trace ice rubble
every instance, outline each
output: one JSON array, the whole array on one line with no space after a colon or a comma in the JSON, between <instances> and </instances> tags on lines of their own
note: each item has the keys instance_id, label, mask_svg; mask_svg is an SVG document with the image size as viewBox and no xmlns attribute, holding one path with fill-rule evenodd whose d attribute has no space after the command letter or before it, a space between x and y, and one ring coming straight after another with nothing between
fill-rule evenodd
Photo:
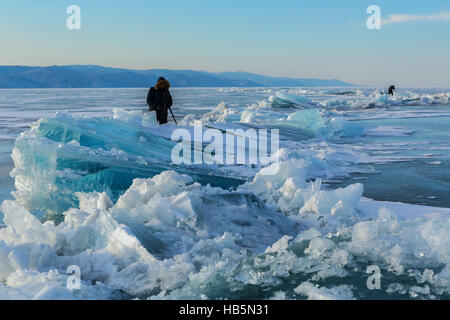
<instances>
[{"instance_id":1,"label":"ice rubble","mask_svg":"<svg viewBox=\"0 0 450 320\"><path fill-rule=\"evenodd\" d=\"M226 130L232 123L237 124L264 125L275 126L283 130L293 127L305 133L312 134L308 137L317 137L329 139L344 137L352 137L363 134L362 128L358 125L345 120L343 117L331 113L326 110L319 110L318 108L301 110L290 114L286 117L282 117L271 115L265 109L269 106L263 101L256 105L252 105L242 109L234 108L223 102L210 112L197 119L193 116L188 116L183 119L182 124L184 125L193 126L196 122L206 124L215 124L223 123L229 125L220 129ZM241 126L244 130L249 128ZM299 131L295 134L299 137Z\"/></svg>"},{"instance_id":2,"label":"ice rubble","mask_svg":"<svg viewBox=\"0 0 450 320\"><path fill-rule=\"evenodd\" d=\"M61 274L72 264L80 267L84 282L81 292L75 292L74 297L89 298L93 289L87 283L103 282L102 290L111 295L114 289L124 290L129 294L139 296L162 290L171 290L187 281L189 274L230 251L241 257L245 252L262 251L284 234L296 234L300 228L263 205L254 195L243 192L228 192L217 188L203 187L187 176L168 171L151 179L145 180L137 179L125 194L113 206L105 193L79 193L80 209L71 209L64 214L64 220L58 227L51 222L42 223L14 201L5 201L2 206L5 217L6 228L0 230L1 257L0 280L9 287L25 291L32 297L38 297L49 283L36 279L54 276L55 282L49 290L56 293L65 292L63 297L67 297L70 292L64 288L67 277ZM33 292L21 285L22 281L35 283L36 288ZM14 281L18 277L26 277L21 281ZM4 298L13 293L6 291ZM45 271L52 275L44 276Z\"/></svg>"},{"instance_id":3,"label":"ice rubble","mask_svg":"<svg viewBox=\"0 0 450 320\"><path fill-rule=\"evenodd\" d=\"M122 109L114 109L114 118L91 118L75 117L66 113L58 114L48 119L41 119L17 139L12 154L15 167L11 174L15 181L16 190L12 193L22 205L36 212L45 212L52 216L57 215L69 208L78 206L78 199L74 194L79 191L107 191L114 201L131 185L134 178L150 177L167 170L175 170L188 173L198 181L227 188L239 184L241 180L215 172L220 176L213 180L215 167L199 167L191 168L172 165L171 152L176 143L171 141L171 135L176 126L170 125L157 129L153 113L144 113L137 111L126 111Z\"/></svg>"},{"instance_id":4,"label":"ice rubble","mask_svg":"<svg viewBox=\"0 0 450 320\"><path fill-rule=\"evenodd\" d=\"M303 110L290 114L287 119L287 123L293 125L298 128L311 132L317 137L329 139L344 137L352 137L364 134L363 133L363 129L355 123L351 123L341 117L330 115L322 115L318 109L306 109L308 110ZM326 111L322 111L324 114Z\"/></svg>"},{"instance_id":5,"label":"ice rubble","mask_svg":"<svg viewBox=\"0 0 450 320\"><path fill-rule=\"evenodd\" d=\"M236 111L224 102L221 102L216 108L209 112L203 115L200 119L196 119L194 116L190 115L186 116L181 122L181 124L187 126L194 126L196 121L204 123L209 123L226 122L237 121L239 120L239 116Z\"/></svg>"},{"instance_id":6,"label":"ice rubble","mask_svg":"<svg viewBox=\"0 0 450 320\"><path fill-rule=\"evenodd\" d=\"M173 146L173 142L151 134L151 129L155 124L154 115L148 114L143 117L142 113L132 112L126 112L116 108L114 119L74 117L66 113L58 114L48 119L39 120L29 131L23 133L16 141L12 155L15 167L11 174L15 179L16 190L14 194L17 200L27 207L36 210L48 210L54 212L61 212L69 206L75 206L77 202L73 192L98 188L116 193L124 186L128 187L132 181L132 177L144 175L149 169L145 164L145 158L152 158L156 165L149 170L156 173L166 170L170 152ZM146 143L134 143L140 138L145 138Z\"/></svg>"},{"instance_id":7,"label":"ice rubble","mask_svg":"<svg viewBox=\"0 0 450 320\"><path fill-rule=\"evenodd\" d=\"M298 294L303 296L307 296L309 300L353 300L353 294L351 290L351 286L345 285L337 287L334 287L330 289L326 288L321 288L317 286L310 282L304 282L297 287L294 291Z\"/></svg>"},{"instance_id":8,"label":"ice rubble","mask_svg":"<svg viewBox=\"0 0 450 320\"><path fill-rule=\"evenodd\" d=\"M321 179L307 183L306 180L309 163L303 160L292 159L278 164L272 164L272 167L279 166L278 174L274 176L263 175L264 171L272 169L271 167L265 168L256 175L253 181L247 183L239 187L239 190L247 190L252 192L287 215L309 227L321 227L325 230L354 221L358 219L357 213L354 209L358 203L362 196L363 188L362 184L356 184L346 187L348 188L327 191L321 190Z\"/></svg>"},{"instance_id":9,"label":"ice rubble","mask_svg":"<svg viewBox=\"0 0 450 320\"><path fill-rule=\"evenodd\" d=\"M270 106L267 101L262 101L258 103L248 106L246 106L243 110L239 110L239 108L233 107L222 101L216 108L200 117L196 117L193 115L188 115L181 120L180 124L184 126L193 126L197 123L211 124L212 123L229 123L233 122L248 123L264 123L267 118L267 113L258 112Z\"/></svg>"},{"instance_id":10,"label":"ice rubble","mask_svg":"<svg viewBox=\"0 0 450 320\"><path fill-rule=\"evenodd\" d=\"M18 202L35 213L46 213L51 219L71 207L77 207L79 200L74 194L79 191L106 191L114 202L132 183L133 179L151 177L167 170L173 170L191 175L198 182L224 188L235 187L243 182L245 178L254 176L259 168L223 168L215 166L173 166L170 155L176 143L171 141L171 135L176 126L170 125L157 129L154 114L114 109L114 118L90 118L74 117L66 113L58 114L51 118L38 121L29 131L22 133L17 140L12 154L15 166L11 174L15 179L16 189L13 193ZM317 110L303 110L290 115L287 119L269 120L268 123L280 129L282 134L294 135L297 139L317 137L323 139L333 139L359 134L359 127L340 118L323 115ZM247 130L243 123L231 122L241 120L245 122L262 121L263 113L258 111L267 105L250 106L241 113L221 103L216 109L206 115L201 119L204 124L223 131L229 128L239 128ZM321 156L320 160L311 159L323 167L325 160ZM182 127L192 132L192 127Z\"/></svg>"},{"instance_id":11,"label":"ice rubble","mask_svg":"<svg viewBox=\"0 0 450 320\"><path fill-rule=\"evenodd\" d=\"M372 99L367 105L370 107L379 107L402 106L430 106L439 105L446 106L450 105L450 93L428 94L422 94L411 93L407 92L406 94L400 95L391 96L383 94L377 93L371 95Z\"/></svg>"},{"instance_id":12,"label":"ice rubble","mask_svg":"<svg viewBox=\"0 0 450 320\"><path fill-rule=\"evenodd\" d=\"M408 92L392 96L376 91L369 94L364 94L360 89L354 92L350 91L323 91L318 93L314 91L302 90L294 90L285 90L277 91L275 95L270 97L269 100L274 108L294 108L315 109L320 108L342 110L348 110L362 108L383 108L409 106L446 106L450 105L450 93L426 94L420 94ZM317 102L308 98L307 95L313 96L318 94L329 98ZM341 96L354 96L354 99L341 99L336 97Z\"/></svg>"},{"instance_id":13,"label":"ice rubble","mask_svg":"<svg viewBox=\"0 0 450 320\"><path fill-rule=\"evenodd\" d=\"M365 267L378 264L392 283L381 291L380 296L444 297L450 295L450 219L441 217L402 220L383 207L375 217L363 217L356 208L363 192L360 184L333 191L320 190L320 182L305 182L307 164L303 159L282 162L276 176L256 175L253 180L233 192L194 183L190 177L171 171L164 172L151 179L136 179L131 187L114 204L105 193L78 193L80 208L65 211L63 222L56 227L52 221L43 223L16 202L6 200L2 205L6 227L0 231L0 298L11 298L140 298L163 299L248 298L252 297L269 298L277 291L277 296L318 299L350 299L370 294L363 281L353 279L365 277ZM66 285L68 277L66 270L71 264L81 267L81 290L70 291Z\"/></svg>"},{"instance_id":14,"label":"ice rubble","mask_svg":"<svg viewBox=\"0 0 450 320\"><path fill-rule=\"evenodd\" d=\"M274 97L271 98L272 106L276 108L316 108L318 105L311 100L302 95L289 93L285 91L277 91Z\"/></svg>"},{"instance_id":15,"label":"ice rubble","mask_svg":"<svg viewBox=\"0 0 450 320\"><path fill-rule=\"evenodd\" d=\"M5 201L2 206L6 228L0 229L0 299L46 299L69 298L80 299L109 298L192 299L283 298L340 299L362 298L373 294L366 287L366 267L377 264L388 281L376 297L447 298L450 294L450 219L444 215L428 216L434 209L422 207L412 219L402 212L412 208L404 205L390 206L394 212L374 202L362 201L363 185L355 184L343 189L323 190L320 179L311 180L309 176L315 165L314 158L299 157L282 150L281 162L276 175L268 176L262 173L273 168L264 168L234 191L200 185L197 178L177 173L162 165L149 178L131 180L117 201L103 192L84 192L90 184L109 191L97 182L95 173L102 170L91 164L110 165L120 170L136 162L135 170L149 158L167 161L164 150L172 147L167 138L152 133L154 119L149 116L142 121L142 114L116 109L114 119L79 120L64 114L42 121L18 139L14 153L17 202ZM302 110L281 121L327 137L359 133L358 128L322 115L318 110ZM22 205L36 209L60 198L73 199L59 226L50 221L42 223ZM204 119L216 123L244 120L254 121L251 107L241 115L221 104L218 108ZM81 290L70 291L67 287L67 268L73 264L81 268ZM130 144L130 137L142 144ZM55 181L71 182L56 186Z\"/></svg>"}]
</instances>

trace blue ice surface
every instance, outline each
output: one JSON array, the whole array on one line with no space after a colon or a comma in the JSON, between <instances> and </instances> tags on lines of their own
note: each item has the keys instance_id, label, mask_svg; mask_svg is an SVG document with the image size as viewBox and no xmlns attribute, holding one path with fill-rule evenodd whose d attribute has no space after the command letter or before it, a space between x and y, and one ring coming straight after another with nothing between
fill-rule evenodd
<instances>
[{"instance_id":1,"label":"blue ice surface","mask_svg":"<svg viewBox=\"0 0 450 320\"><path fill-rule=\"evenodd\" d=\"M365 195L376 200L384 200L417 204L424 204L442 207L450 207L450 200L448 193L450 186L450 136L447 131L450 126L450 116L444 116L389 118L356 121L368 130L379 127L389 130L386 128L402 128L404 133L399 129L398 135L368 135L361 137L354 144L362 146L374 146L372 153L383 151L391 153L385 155L386 161L381 160L373 164L376 174L356 174L352 177L357 179L364 178L365 190ZM436 106L427 112L433 111L438 114L442 111L447 111L449 107L442 107ZM335 186L345 186L351 184L355 180L348 180L335 184ZM409 108L416 112L423 108ZM391 161L397 157L400 161Z\"/></svg>"}]
</instances>

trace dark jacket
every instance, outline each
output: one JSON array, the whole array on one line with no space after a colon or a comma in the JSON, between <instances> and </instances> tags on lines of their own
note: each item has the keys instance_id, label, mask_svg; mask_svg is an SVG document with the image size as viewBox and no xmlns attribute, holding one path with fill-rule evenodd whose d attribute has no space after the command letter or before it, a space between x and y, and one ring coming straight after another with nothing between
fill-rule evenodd
<instances>
[{"instance_id":1,"label":"dark jacket","mask_svg":"<svg viewBox=\"0 0 450 320\"><path fill-rule=\"evenodd\" d=\"M149 90L147 97L147 103L149 106L150 111L154 111L158 107L168 108L172 106L173 102L172 97L169 91L170 87L170 83L166 80L159 80L156 85Z\"/></svg>"},{"instance_id":2,"label":"dark jacket","mask_svg":"<svg viewBox=\"0 0 450 320\"><path fill-rule=\"evenodd\" d=\"M389 95L394 95L394 90L396 90L395 86L390 86L388 92L389 90Z\"/></svg>"}]
</instances>

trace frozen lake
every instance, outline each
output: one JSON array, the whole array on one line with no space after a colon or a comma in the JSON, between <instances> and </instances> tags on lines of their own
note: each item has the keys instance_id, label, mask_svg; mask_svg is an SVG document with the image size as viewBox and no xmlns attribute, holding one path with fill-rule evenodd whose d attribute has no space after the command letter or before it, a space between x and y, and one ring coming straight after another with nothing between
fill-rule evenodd
<instances>
[{"instance_id":1,"label":"frozen lake","mask_svg":"<svg viewBox=\"0 0 450 320\"><path fill-rule=\"evenodd\" d=\"M450 89L404 88L392 98L373 88L177 88L171 90L178 123L159 127L145 105L147 89L90 89L0 90L0 199L4 225L0 229L0 298L166 299L212 299L327 298L448 299L450 294L450 134ZM176 144L168 138L176 128L192 129L197 120L215 129L278 129L280 138L280 169L273 175L262 174L273 166L211 165L176 165L171 160L171 153ZM366 268L372 265L380 266L384 286L378 292L366 287ZM74 265L80 268L82 284L80 291L66 289L67 268Z\"/></svg>"}]
</instances>

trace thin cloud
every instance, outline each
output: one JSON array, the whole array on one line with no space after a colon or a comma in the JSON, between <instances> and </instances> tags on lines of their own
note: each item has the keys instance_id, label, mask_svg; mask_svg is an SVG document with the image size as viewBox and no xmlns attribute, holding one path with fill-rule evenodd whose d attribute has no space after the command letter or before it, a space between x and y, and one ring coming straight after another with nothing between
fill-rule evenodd
<instances>
[{"instance_id":1,"label":"thin cloud","mask_svg":"<svg viewBox=\"0 0 450 320\"><path fill-rule=\"evenodd\" d=\"M389 15L387 19L382 18L382 24L387 25L387 24L402 23L414 21L437 21L446 22L450 21L450 11L442 11L440 12L428 15L423 15L401 14L393 14Z\"/></svg>"}]
</instances>

